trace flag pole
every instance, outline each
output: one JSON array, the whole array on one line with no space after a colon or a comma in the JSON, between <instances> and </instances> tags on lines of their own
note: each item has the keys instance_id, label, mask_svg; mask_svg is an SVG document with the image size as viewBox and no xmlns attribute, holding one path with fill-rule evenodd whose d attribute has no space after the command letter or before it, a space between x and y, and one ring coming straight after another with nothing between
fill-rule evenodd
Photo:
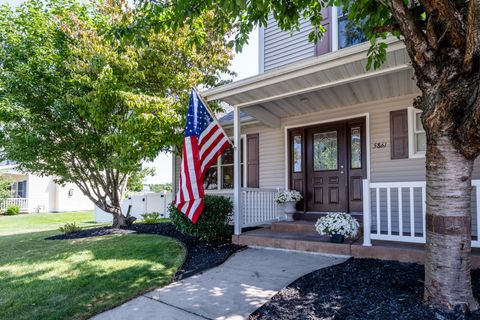
<instances>
[{"instance_id":1,"label":"flag pole","mask_svg":"<svg viewBox=\"0 0 480 320\"><path fill-rule=\"evenodd\" d=\"M229 137L226 133L223 128L218 121L218 120L215 115L210 108L206 100L200 93L195 86L193 89L201 100L214 120L219 126L222 131L226 137ZM229 139L228 140L231 146L235 148L235 146L233 142Z\"/></svg>"}]
</instances>

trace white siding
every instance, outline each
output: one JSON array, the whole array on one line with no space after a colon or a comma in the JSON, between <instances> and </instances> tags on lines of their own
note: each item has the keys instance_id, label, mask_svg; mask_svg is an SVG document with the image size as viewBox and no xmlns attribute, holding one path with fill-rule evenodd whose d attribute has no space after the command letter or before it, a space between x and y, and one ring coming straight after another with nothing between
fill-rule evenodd
<instances>
[{"instance_id":1,"label":"white siding","mask_svg":"<svg viewBox=\"0 0 480 320\"><path fill-rule=\"evenodd\" d=\"M268 26L263 29L264 48L263 53L263 70L266 71L307 58L313 57L315 54L315 45L311 42L308 41L308 34L312 31L312 26L308 20L302 19L300 25L300 31L292 32L285 32L279 29L278 25L271 14L268 21Z\"/></svg>"}]
</instances>

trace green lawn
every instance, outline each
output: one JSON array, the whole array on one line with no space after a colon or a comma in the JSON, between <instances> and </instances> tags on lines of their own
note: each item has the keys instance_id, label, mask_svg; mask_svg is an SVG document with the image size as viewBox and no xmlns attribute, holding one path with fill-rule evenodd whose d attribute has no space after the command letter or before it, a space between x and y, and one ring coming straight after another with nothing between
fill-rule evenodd
<instances>
[{"instance_id":1,"label":"green lawn","mask_svg":"<svg viewBox=\"0 0 480 320\"><path fill-rule=\"evenodd\" d=\"M8 216L0 215L0 236L14 234L27 233L37 231L56 230L67 222L74 222L83 227L94 226L93 218L93 211L81 211L77 212L57 213L42 213L22 214L14 216Z\"/></svg>"},{"instance_id":2,"label":"green lawn","mask_svg":"<svg viewBox=\"0 0 480 320\"><path fill-rule=\"evenodd\" d=\"M167 284L183 261L186 253L184 247L175 240L155 235L114 235L74 240L44 240L45 237L59 233L54 229L68 221L74 221L83 226L92 225L93 213L76 213L62 214L35 214L10 217L0 216L0 319L85 319L95 314L112 307L149 289ZM16 229L19 234L12 234Z\"/></svg>"}]
</instances>

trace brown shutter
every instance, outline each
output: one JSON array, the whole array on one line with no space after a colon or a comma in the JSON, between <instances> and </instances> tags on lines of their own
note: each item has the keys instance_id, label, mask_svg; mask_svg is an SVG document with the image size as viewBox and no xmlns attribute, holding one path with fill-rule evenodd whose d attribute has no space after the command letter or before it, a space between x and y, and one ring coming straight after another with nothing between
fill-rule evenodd
<instances>
[{"instance_id":1,"label":"brown shutter","mask_svg":"<svg viewBox=\"0 0 480 320\"><path fill-rule=\"evenodd\" d=\"M250 134L246 136L247 142L247 187L254 188L259 188L259 133L255 134Z\"/></svg>"},{"instance_id":2,"label":"brown shutter","mask_svg":"<svg viewBox=\"0 0 480 320\"><path fill-rule=\"evenodd\" d=\"M326 28L326 32L321 40L317 42L316 49L316 55L321 55L326 53L331 52L331 36L332 38L331 29L331 19L332 21L331 12L331 8L327 8L322 10L322 16L324 20L322 21L322 25Z\"/></svg>"},{"instance_id":3,"label":"brown shutter","mask_svg":"<svg viewBox=\"0 0 480 320\"><path fill-rule=\"evenodd\" d=\"M408 158L409 154L408 147L408 120L407 109L402 109L404 110L399 110L390 112L390 132L391 154L391 159L404 159Z\"/></svg>"}]
</instances>

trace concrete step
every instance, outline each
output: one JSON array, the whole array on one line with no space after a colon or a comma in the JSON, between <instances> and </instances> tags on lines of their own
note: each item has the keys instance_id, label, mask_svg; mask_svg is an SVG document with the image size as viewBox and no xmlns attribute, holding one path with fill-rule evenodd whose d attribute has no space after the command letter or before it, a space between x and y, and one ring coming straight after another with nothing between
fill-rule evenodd
<instances>
[{"instance_id":1,"label":"concrete step","mask_svg":"<svg viewBox=\"0 0 480 320\"><path fill-rule=\"evenodd\" d=\"M293 232L288 232L274 231L268 228L264 228L247 232L237 236L233 236L232 240L235 244L242 245L286 249L311 252L318 252L342 255L350 255L350 244L347 240L345 244L339 244L331 243L328 237L321 236L317 233Z\"/></svg>"},{"instance_id":2,"label":"concrete step","mask_svg":"<svg viewBox=\"0 0 480 320\"><path fill-rule=\"evenodd\" d=\"M302 221L283 221L272 223L271 228L272 231L277 232L289 232L313 234L319 235L318 234L315 228L315 223L316 222L300 220Z\"/></svg>"}]
</instances>

